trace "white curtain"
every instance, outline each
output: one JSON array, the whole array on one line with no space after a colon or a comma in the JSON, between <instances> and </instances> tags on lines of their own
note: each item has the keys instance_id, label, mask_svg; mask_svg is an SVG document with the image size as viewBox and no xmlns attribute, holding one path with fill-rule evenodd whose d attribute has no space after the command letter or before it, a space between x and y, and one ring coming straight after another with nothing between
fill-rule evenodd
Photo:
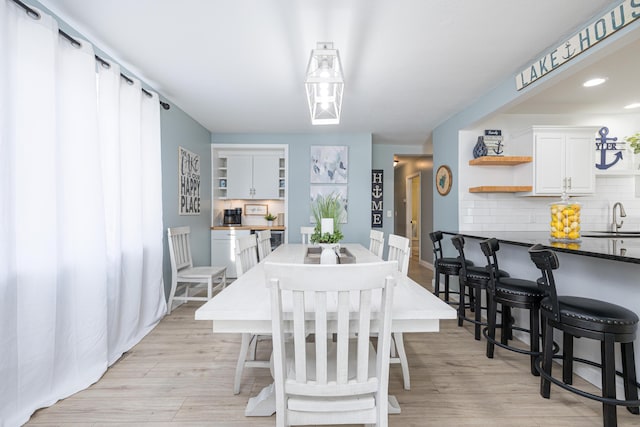
<instances>
[{"instance_id":1,"label":"white curtain","mask_svg":"<svg viewBox=\"0 0 640 427\"><path fill-rule=\"evenodd\" d=\"M59 35L56 21L44 14L34 20L12 1L0 0L0 427L22 425L36 409L47 406L96 382L108 367L152 329L166 311L162 280L162 240L159 108L157 94L150 97L142 93L139 82L128 85L115 66L108 70L101 67L97 80L94 53L89 42L78 48Z\"/></svg>"}]
</instances>

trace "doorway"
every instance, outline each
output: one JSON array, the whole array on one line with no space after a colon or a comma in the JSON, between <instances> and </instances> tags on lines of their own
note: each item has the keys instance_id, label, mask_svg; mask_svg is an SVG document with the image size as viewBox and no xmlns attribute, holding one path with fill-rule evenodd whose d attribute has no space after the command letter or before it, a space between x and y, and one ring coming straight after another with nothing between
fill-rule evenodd
<instances>
[{"instance_id":1,"label":"doorway","mask_svg":"<svg viewBox=\"0 0 640 427\"><path fill-rule=\"evenodd\" d=\"M425 266L431 266L432 260L432 246L429 235L433 227L433 157L429 155L396 155L393 157L398 160L394 167L394 220L393 233L410 238L412 245L412 260L416 261ZM411 190L417 186L418 190Z\"/></svg>"},{"instance_id":2,"label":"doorway","mask_svg":"<svg viewBox=\"0 0 640 427\"><path fill-rule=\"evenodd\" d=\"M413 258L420 259L420 247L421 205L421 182L420 173L416 173L406 177L406 224L405 236L411 240L411 254Z\"/></svg>"}]
</instances>

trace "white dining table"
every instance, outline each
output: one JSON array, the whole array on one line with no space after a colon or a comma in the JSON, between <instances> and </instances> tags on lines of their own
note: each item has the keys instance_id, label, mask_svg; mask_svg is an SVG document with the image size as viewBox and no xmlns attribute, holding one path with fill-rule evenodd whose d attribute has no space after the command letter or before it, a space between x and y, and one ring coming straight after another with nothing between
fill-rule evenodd
<instances>
[{"instance_id":1,"label":"white dining table","mask_svg":"<svg viewBox=\"0 0 640 427\"><path fill-rule=\"evenodd\" d=\"M234 281L195 312L195 319L211 321L213 333L236 333L271 334L271 315L269 290L265 282L263 262L261 262ZM392 332L438 332L440 319L453 319L457 317L457 311L407 276L401 276L397 280L394 296L392 314ZM244 413L248 416L271 416L275 411L275 401L273 401L273 384L264 388L257 397L251 397ZM297 244L284 244L275 249L265 260L270 262L295 263L303 263L309 245ZM357 263L377 262L381 259L359 244L341 244L354 255ZM390 396L390 413L399 413L400 409L396 399Z\"/></svg>"}]
</instances>

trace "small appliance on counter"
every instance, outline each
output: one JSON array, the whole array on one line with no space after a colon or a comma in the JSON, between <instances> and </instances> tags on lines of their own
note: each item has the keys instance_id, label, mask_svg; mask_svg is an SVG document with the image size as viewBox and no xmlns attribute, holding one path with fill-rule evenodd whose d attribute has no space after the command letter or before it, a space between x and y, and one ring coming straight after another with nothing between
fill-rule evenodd
<instances>
[{"instance_id":1,"label":"small appliance on counter","mask_svg":"<svg viewBox=\"0 0 640 427\"><path fill-rule=\"evenodd\" d=\"M242 208L233 208L231 209L224 209L223 225L227 226L242 225Z\"/></svg>"}]
</instances>

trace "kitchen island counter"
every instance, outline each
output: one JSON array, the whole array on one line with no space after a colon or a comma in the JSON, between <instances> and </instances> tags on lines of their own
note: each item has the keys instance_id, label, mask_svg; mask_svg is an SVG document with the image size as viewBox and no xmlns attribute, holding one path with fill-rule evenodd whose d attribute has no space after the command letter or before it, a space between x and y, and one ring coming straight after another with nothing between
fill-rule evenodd
<instances>
[{"instance_id":1,"label":"kitchen island counter","mask_svg":"<svg viewBox=\"0 0 640 427\"><path fill-rule=\"evenodd\" d=\"M521 246L530 247L536 244L540 244L560 252L624 262L640 264L640 234L636 237L584 237L585 235L600 234L599 232L582 231L582 236L577 243L564 243L550 242L549 232L537 231L472 231L452 232L443 230L443 233L451 235L460 234L465 237L484 240L493 237L504 243Z\"/></svg>"}]
</instances>

